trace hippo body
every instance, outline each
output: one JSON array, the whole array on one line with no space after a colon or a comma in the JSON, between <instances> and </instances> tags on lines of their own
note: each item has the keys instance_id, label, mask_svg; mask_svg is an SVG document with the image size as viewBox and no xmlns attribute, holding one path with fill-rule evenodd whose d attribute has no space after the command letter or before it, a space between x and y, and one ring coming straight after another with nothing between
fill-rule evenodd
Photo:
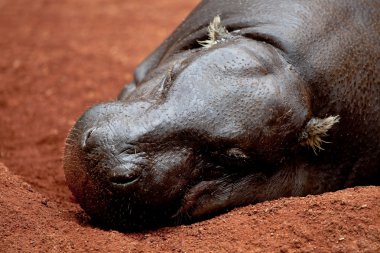
<instances>
[{"instance_id":1,"label":"hippo body","mask_svg":"<svg viewBox=\"0 0 380 253\"><path fill-rule=\"evenodd\" d=\"M195 220L206 215L239 206L282 197L315 194L357 185L380 184L380 1L357 1L239 0L233 1L207 0L202 2L160 47L136 68L134 81L123 89L118 100L94 106L83 114L69 134L65 151L64 167L68 185L82 207L89 215L107 226L125 229L135 229Z\"/></svg>"}]
</instances>

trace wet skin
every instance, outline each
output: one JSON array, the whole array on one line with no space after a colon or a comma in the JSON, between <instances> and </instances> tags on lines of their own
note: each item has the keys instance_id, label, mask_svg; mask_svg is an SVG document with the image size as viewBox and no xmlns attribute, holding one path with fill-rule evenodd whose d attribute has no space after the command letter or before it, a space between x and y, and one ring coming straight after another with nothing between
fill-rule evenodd
<instances>
[{"instance_id":1,"label":"wet skin","mask_svg":"<svg viewBox=\"0 0 380 253\"><path fill-rule=\"evenodd\" d=\"M303 4L290 0L279 10L277 3L269 1L241 1L240 5L225 1L204 1L174 33L135 71L135 81L121 92L119 100L94 106L82 115L68 136L64 164L67 181L75 197L89 215L107 226L125 229L137 229L194 220L212 213L243 205L286 196L300 196L334 190L360 184L379 184L380 96L378 58L380 54L379 35L372 30L379 31L379 25L372 21L380 16L379 9L372 9L378 2L358 3L349 1L338 5L328 0ZM330 115L340 115L341 122L329 130L322 150L317 153L299 142L307 123L315 117L323 118ZM221 15L223 23L230 33L228 38L209 48L200 47L196 42L205 38L207 25L217 13ZM329 31L337 18L344 29L336 28L333 34ZM367 26L365 30L357 30L358 20ZM348 39L350 43L349 49L345 44Z\"/></svg>"}]
</instances>

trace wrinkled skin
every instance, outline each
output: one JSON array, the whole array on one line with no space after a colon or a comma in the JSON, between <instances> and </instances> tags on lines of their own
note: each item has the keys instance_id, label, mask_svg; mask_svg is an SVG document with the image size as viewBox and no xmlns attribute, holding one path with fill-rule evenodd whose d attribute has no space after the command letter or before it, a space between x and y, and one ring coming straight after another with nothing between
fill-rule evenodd
<instances>
[{"instance_id":1,"label":"wrinkled skin","mask_svg":"<svg viewBox=\"0 0 380 253\"><path fill-rule=\"evenodd\" d=\"M209 214L246 204L287 196L300 196L325 192L360 184L380 184L380 77L379 65L380 49L380 1L289 1L248 0L232 1L209 0L201 3L168 39L136 69L134 81L122 91L117 101L97 105L85 112L72 129L67 140L64 164L67 181L71 190L85 211L94 218L107 226L124 229L137 229L194 220ZM311 149L300 144L300 136L307 123L314 117L322 118L330 115L340 115L340 122L329 130L322 149L316 153ZM215 15L220 15L223 24L230 33L230 37L209 48L202 48L196 41L207 39L207 26Z\"/></svg>"}]
</instances>

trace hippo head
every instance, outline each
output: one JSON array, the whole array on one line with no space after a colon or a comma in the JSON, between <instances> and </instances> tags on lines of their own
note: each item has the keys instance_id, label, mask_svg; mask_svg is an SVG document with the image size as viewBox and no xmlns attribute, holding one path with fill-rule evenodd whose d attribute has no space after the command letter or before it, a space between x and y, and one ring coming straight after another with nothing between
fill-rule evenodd
<instances>
[{"instance_id":1,"label":"hippo head","mask_svg":"<svg viewBox=\"0 0 380 253\"><path fill-rule=\"evenodd\" d=\"M72 129L67 140L64 163L65 174L70 188L84 210L96 220L113 227L133 229L190 220L236 206L284 196L304 194L305 173L301 173L294 155L301 149L302 143L310 142L306 128L311 120L310 101L306 85L300 76L285 59L280 50L270 44L230 33L220 28L211 28L210 40L202 42L203 46L167 56L141 80L129 87L119 100L94 106L84 113Z\"/></svg>"}]
</instances>

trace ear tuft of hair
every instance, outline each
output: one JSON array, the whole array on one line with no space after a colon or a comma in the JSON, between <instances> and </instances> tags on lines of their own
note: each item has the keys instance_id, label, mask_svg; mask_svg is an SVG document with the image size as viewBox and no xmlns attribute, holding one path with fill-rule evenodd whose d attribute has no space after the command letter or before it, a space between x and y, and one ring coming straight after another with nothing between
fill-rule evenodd
<instances>
[{"instance_id":1,"label":"ear tuft of hair","mask_svg":"<svg viewBox=\"0 0 380 253\"><path fill-rule=\"evenodd\" d=\"M215 16L211 22L208 27L208 39L206 40L201 41L197 41L202 47L209 48L218 43L218 41L226 37L228 37L229 33L225 27L221 25L221 19L219 15Z\"/></svg>"},{"instance_id":2,"label":"ear tuft of hair","mask_svg":"<svg viewBox=\"0 0 380 253\"><path fill-rule=\"evenodd\" d=\"M322 138L323 137L327 136L327 131L332 128L333 125L339 122L340 118L338 115L336 116L330 116L326 118L323 119L319 118L313 118L308 122L303 131L299 139L301 143L301 145L308 146L312 148L315 154L317 154L317 151L323 150L322 145L322 143L326 143L326 141L323 141Z\"/></svg>"}]
</instances>

